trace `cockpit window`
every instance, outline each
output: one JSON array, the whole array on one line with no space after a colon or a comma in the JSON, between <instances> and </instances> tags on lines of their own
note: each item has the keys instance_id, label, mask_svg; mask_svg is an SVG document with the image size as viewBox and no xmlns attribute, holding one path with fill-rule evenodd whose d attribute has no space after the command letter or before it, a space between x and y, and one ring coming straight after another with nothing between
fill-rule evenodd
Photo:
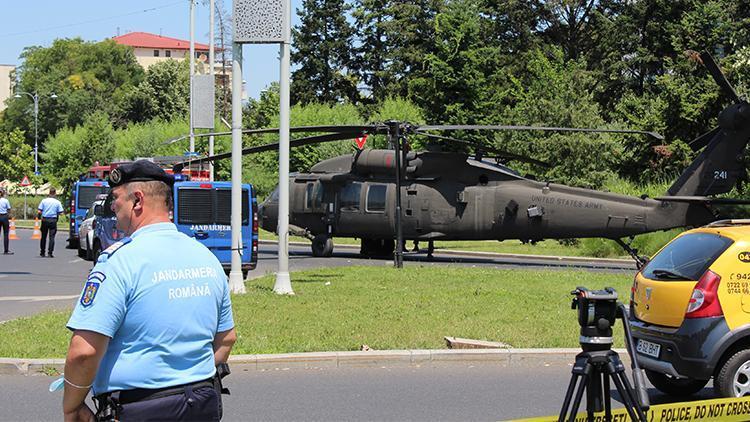
<instances>
[{"instance_id":1,"label":"cockpit window","mask_svg":"<svg viewBox=\"0 0 750 422\"><path fill-rule=\"evenodd\" d=\"M322 202L323 191L321 186L319 182L310 182L306 184L305 197L305 209L317 209L321 208Z\"/></svg>"},{"instance_id":2,"label":"cockpit window","mask_svg":"<svg viewBox=\"0 0 750 422\"><path fill-rule=\"evenodd\" d=\"M271 202L278 202L279 198L279 189L277 186L272 193L271 193L269 198Z\"/></svg>"}]
</instances>

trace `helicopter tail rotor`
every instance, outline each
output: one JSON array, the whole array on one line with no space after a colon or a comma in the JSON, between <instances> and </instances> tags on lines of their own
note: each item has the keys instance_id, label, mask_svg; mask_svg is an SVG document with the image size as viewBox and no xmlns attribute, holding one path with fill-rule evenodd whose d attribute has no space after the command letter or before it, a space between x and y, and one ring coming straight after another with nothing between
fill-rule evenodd
<instances>
[{"instance_id":1,"label":"helicopter tail rotor","mask_svg":"<svg viewBox=\"0 0 750 422\"><path fill-rule=\"evenodd\" d=\"M689 145L695 150L705 147L697 157L668 190L667 195L681 197L702 197L729 192L737 183L746 178L746 164L743 157L747 144L750 139L750 104L740 98L710 54L703 51L698 57L694 52L690 57L704 65L724 93L732 99L733 103L724 109L719 116L719 127L695 139Z\"/></svg>"}]
</instances>

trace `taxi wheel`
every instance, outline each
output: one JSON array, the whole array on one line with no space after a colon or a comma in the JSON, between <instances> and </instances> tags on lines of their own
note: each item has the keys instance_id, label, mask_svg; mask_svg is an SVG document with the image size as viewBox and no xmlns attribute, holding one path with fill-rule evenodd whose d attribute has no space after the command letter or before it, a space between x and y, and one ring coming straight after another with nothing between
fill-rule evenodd
<instances>
[{"instance_id":1,"label":"taxi wheel","mask_svg":"<svg viewBox=\"0 0 750 422\"><path fill-rule=\"evenodd\" d=\"M686 378L675 378L665 374L646 369L645 372L648 379L658 390L666 394L676 396L689 396L703 389L709 380L701 380Z\"/></svg>"},{"instance_id":2,"label":"taxi wheel","mask_svg":"<svg viewBox=\"0 0 750 422\"><path fill-rule=\"evenodd\" d=\"M730 357L724 364L719 371L714 381L714 386L718 394L722 397L741 397L746 395L750 395L750 349L747 349L739 351Z\"/></svg>"}]
</instances>

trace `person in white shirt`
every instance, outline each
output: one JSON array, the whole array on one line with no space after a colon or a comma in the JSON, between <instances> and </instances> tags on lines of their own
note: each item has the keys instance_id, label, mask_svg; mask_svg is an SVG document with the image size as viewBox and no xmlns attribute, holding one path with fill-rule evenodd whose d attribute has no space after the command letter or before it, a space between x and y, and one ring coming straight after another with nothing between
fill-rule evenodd
<instances>
[{"instance_id":1,"label":"person in white shirt","mask_svg":"<svg viewBox=\"0 0 750 422\"><path fill-rule=\"evenodd\" d=\"M58 216L64 212L62 205L56 198L56 189L50 187L49 196L40 202L38 209L38 216L42 218L41 227L40 256L45 258L45 245L49 234L49 240L47 248L49 258L54 258L53 254L55 242L55 237L57 229Z\"/></svg>"},{"instance_id":2,"label":"person in white shirt","mask_svg":"<svg viewBox=\"0 0 750 422\"><path fill-rule=\"evenodd\" d=\"M3 237L4 255L11 255L14 253L9 250L9 226L11 205L9 201L5 196L6 194L5 190L0 188L0 229L3 233Z\"/></svg>"}]
</instances>

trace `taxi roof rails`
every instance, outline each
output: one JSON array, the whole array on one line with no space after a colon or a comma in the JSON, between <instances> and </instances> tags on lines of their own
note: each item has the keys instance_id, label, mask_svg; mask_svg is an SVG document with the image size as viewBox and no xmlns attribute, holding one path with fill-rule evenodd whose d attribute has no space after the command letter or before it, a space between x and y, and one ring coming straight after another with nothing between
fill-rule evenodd
<instances>
[{"instance_id":1,"label":"taxi roof rails","mask_svg":"<svg viewBox=\"0 0 750 422\"><path fill-rule=\"evenodd\" d=\"M708 224L704 227L722 227L731 226L750 225L750 219L725 219L723 220L719 220Z\"/></svg>"}]
</instances>

